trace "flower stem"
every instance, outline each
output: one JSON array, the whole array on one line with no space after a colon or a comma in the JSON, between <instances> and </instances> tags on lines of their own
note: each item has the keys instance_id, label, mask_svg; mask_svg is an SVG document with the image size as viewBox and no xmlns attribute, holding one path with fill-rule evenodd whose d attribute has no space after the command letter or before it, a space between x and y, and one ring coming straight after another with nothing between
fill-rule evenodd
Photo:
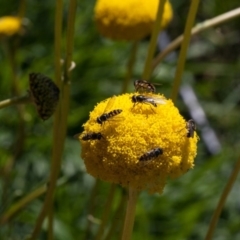
<instances>
[{"instance_id":1,"label":"flower stem","mask_svg":"<svg viewBox=\"0 0 240 240\"><path fill-rule=\"evenodd\" d=\"M71 0L69 4L68 22L67 27L67 35L66 52L65 61L64 76L63 80L65 83L66 84L70 84L70 76L72 68L71 68L73 52L74 44L74 30L75 30L74 26L76 16L77 0Z\"/></svg>"},{"instance_id":2,"label":"flower stem","mask_svg":"<svg viewBox=\"0 0 240 240\"><path fill-rule=\"evenodd\" d=\"M186 58L187 51L191 36L191 31L193 24L194 24L196 15L200 0L192 0L191 3L190 9L188 15L186 25L184 32L184 39L182 43L178 61L177 67L175 75L171 98L174 103L176 101L179 90L180 85L182 76L184 69Z\"/></svg>"},{"instance_id":3,"label":"flower stem","mask_svg":"<svg viewBox=\"0 0 240 240\"><path fill-rule=\"evenodd\" d=\"M129 193L127 206L124 225L122 236L122 240L130 240L131 238L133 228L134 224L135 215L135 211L138 195L139 192L135 189L131 188L129 188Z\"/></svg>"},{"instance_id":4,"label":"flower stem","mask_svg":"<svg viewBox=\"0 0 240 240\"><path fill-rule=\"evenodd\" d=\"M26 8L26 0L20 0L20 2L18 12L18 16L19 18L23 18L25 16Z\"/></svg>"},{"instance_id":5,"label":"flower stem","mask_svg":"<svg viewBox=\"0 0 240 240\"><path fill-rule=\"evenodd\" d=\"M54 209L53 207L49 209L48 214L48 239L46 240L53 240L54 238Z\"/></svg>"},{"instance_id":6,"label":"flower stem","mask_svg":"<svg viewBox=\"0 0 240 240\"><path fill-rule=\"evenodd\" d=\"M240 16L240 8L238 8L225 13L211 19L209 19L203 22L198 24L192 29L191 33L191 37L199 33L212 27L216 26L220 24L228 21ZM182 42L185 36L181 35L174 40L161 52L156 56L152 63L152 72L160 62L170 53L178 47L179 47Z\"/></svg>"},{"instance_id":7,"label":"flower stem","mask_svg":"<svg viewBox=\"0 0 240 240\"><path fill-rule=\"evenodd\" d=\"M232 188L235 181L240 170L240 158L239 158L234 168L226 185L219 200L217 207L215 210L215 211L211 220L207 234L205 238L205 240L211 240L213 236L213 233L215 228L221 212L224 205L227 197Z\"/></svg>"},{"instance_id":8,"label":"flower stem","mask_svg":"<svg viewBox=\"0 0 240 240\"><path fill-rule=\"evenodd\" d=\"M88 201L87 215L93 215L94 209L97 193L97 191L100 187L100 180L98 179L96 179L94 184L92 188L90 193L90 197ZM85 231L85 236L82 238L86 240L89 239L89 234L90 236L92 222L88 220L87 223L87 225Z\"/></svg>"},{"instance_id":9,"label":"flower stem","mask_svg":"<svg viewBox=\"0 0 240 240\"><path fill-rule=\"evenodd\" d=\"M123 83L122 89L122 93L126 92L128 87L129 82L132 76L134 65L136 58L137 51L138 47L138 42L136 41L134 42L133 42L132 46L131 51L127 65L127 70L125 79Z\"/></svg>"},{"instance_id":10,"label":"flower stem","mask_svg":"<svg viewBox=\"0 0 240 240\"><path fill-rule=\"evenodd\" d=\"M123 214L127 200L127 195L125 191L125 189L123 189L122 192L121 199L117 209L114 214L111 226L109 230L104 239L105 240L111 240L116 233L117 229L122 229L122 221L124 216L123 215ZM118 225L121 225L121 228L119 228L120 226Z\"/></svg>"},{"instance_id":11,"label":"flower stem","mask_svg":"<svg viewBox=\"0 0 240 240\"><path fill-rule=\"evenodd\" d=\"M144 68L143 74L142 75L142 79L147 80L149 80L151 73L151 64L154 54L156 46L158 33L159 33L161 25L160 24L162 19L163 13L164 8L166 0L161 0L160 2L159 0L157 15L156 20L154 24L153 29L151 36L150 43L148 50L148 53Z\"/></svg>"},{"instance_id":12,"label":"flower stem","mask_svg":"<svg viewBox=\"0 0 240 240\"><path fill-rule=\"evenodd\" d=\"M1 224L4 224L10 221L13 217L15 215L26 206L35 199L42 195L42 194L46 192L46 184L44 184L44 185L40 187L33 191L25 197L23 198L15 204L5 213L1 216L0 221Z\"/></svg>"},{"instance_id":13,"label":"flower stem","mask_svg":"<svg viewBox=\"0 0 240 240\"><path fill-rule=\"evenodd\" d=\"M26 196L25 196L17 202L11 206L9 210L8 210L0 216L0 224L4 224L9 222L10 221L22 210L29 204L34 200L41 196L46 192L47 188L47 184L45 184L41 186L34 190ZM71 180L69 179L62 178L58 180L57 186L60 186L67 183L67 182Z\"/></svg>"},{"instance_id":14,"label":"flower stem","mask_svg":"<svg viewBox=\"0 0 240 240\"><path fill-rule=\"evenodd\" d=\"M29 95L28 94L20 97L15 97L1 101L0 104L0 109L4 109L3 108L17 104L21 104L30 102L31 100Z\"/></svg>"},{"instance_id":15,"label":"flower stem","mask_svg":"<svg viewBox=\"0 0 240 240\"><path fill-rule=\"evenodd\" d=\"M67 126L67 119L69 106L70 96L70 71L68 66L70 66L72 59L73 41L75 16L76 16L77 0L71 0L69 4L68 20L67 37L67 43L66 52L64 77L63 81L61 81L61 77L60 58L61 52L60 43L62 27L62 23L63 1L58 0L60 1L56 1L55 32L55 72L56 82L59 87L61 91L61 96L54 118L53 140L54 142L52 153L51 170L50 169L49 185L48 189L42 209L38 217L34 230L30 239L33 240L37 238L41 229L42 223L53 204L54 194L56 186L56 182L60 171L61 165L61 160L64 146L64 142L66 134Z\"/></svg>"},{"instance_id":16,"label":"flower stem","mask_svg":"<svg viewBox=\"0 0 240 240\"><path fill-rule=\"evenodd\" d=\"M108 195L107 200L103 209L104 209L103 213L102 214L101 223L96 236L95 240L99 240L102 239L107 222L113 202L115 192L116 188L116 184L111 184L111 187Z\"/></svg>"},{"instance_id":17,"label":"flower stem","mask_svg":"<svg viewBox=\"0 0 240 240\"><path fill-rule=\"evenodd\" d=\"M4 175L3 173L3 178L1 199L3 203L9 202L8 195L7 193L9 189L9 185L11 184L11 177L12 169L16 160L22 153L24 146L26 138L25 127L25 105L16 105L17 114L18 122L18 130L14 132L16 138L12 144L12 149L14 149L13 153L9 157L5 163L3 169ZM10 74L11 84L12 95L18 97L21 91L18 76L18 53L19 45L18 38L14 38L13 42L9 41L3 41L3 46L6 53L7 58L9 62L9 70ZM3 105L9 105L11 101L7 101Z\"/></svg>"}]
</instances>

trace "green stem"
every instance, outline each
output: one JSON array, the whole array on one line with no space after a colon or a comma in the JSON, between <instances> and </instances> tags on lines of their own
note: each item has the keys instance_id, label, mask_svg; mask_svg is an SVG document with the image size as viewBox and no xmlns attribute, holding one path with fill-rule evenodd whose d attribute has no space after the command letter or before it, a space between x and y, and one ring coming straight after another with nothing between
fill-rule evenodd
<instances>
[{"instance_id":1,"label":"green stem","mask_svg":"<svg viewBox=\"0 0 240 240\"><path fill-rule=\"evenodd\" d=\"M128 85L131 79L133 72L134 65L136 58L137 51L138 47L138 42L136 41L134 42L133 42L132 46L131 51L127 65L127 70L125 79L123 83L122 89L122 93L126 92L128 87Z\"/></svg>"},{"instance_id":2,"label":"green stem","mask_svg":"<svg viewBox=\"0 0 240 240\"><path fill-rule=\"evenodd\" d=\"M191 31L191 37L199 33L208 29L216 26L220 24L228 21L238 17L240 16L240 8L238 8L233 10L213 18L205 21L196 25ZM152 64L152 72L156 67L167 55L173 51L178 47L179 47L182 42L185 36L181 35L178 37L169 44L163 51L159 53L153 61Z\"/></svg>"},{"instance_id":3,"label":"green stem","mask_svg":"<svg viewBox=\"0 0 240 240\"><path fill-rule=\"evenodd\" d=\"M48 240L53 240L54 238L54 226L53 228L54 222L54 209L52 208L50 208L48 214Z\"/></svg>"},{"instance_id":4,"label":"green stem","mask_svg":"<svg viewBox=\"0 0 240 240\"><path fill-rule=\"evenodd\" d=\"M9 210L7 210L7 212L2 214L2 215L0 218L0 224L5 224L12 220L14 217L15 216L35 199L41 196L45 193L47 189L47 185L45 183L44 185L36 189L27 195L11 206ZM57 186L60 186L67 183L70 179L66 179L62 178L58 180Z\"/></svg>"},{"instance_id":5,"label":"green stem","mask_svg":"<svg viewBox=\"0 0 240 240\"><path fill-rule=\"evenodd\" d=\"M13 167L16 160L21 154L23 150L26 137L25 132L25 106L21 105L16 105L18 121L18 129L15 133L16 138L13 144L12 145L12 153L13 153L6 162L4 168L4 172L5 170L2 189L2 202L9 202L7 193L9 189L9 186L11 182L11 177L12 167ZM14 38L13 41L6 41L2 43L6 43L2 45L6 47L6 53L9 63L9 70L10 70L12 94L15 96L19 96L21 91L18 79L18 64L17 60L18 42L18 38ZM9 104L9 100L5 104Z\"/></svg>"},{"instance_id":6,"label":"green stem","mask_svg":"<svg viewBox=\"0 0 240 240\"><path fill-rule=\"evenodd\" d=\"M98 179L96 179L94 184L91 190L89 202L88 200L88 207L87 211L88 215L93 215L93 214L95 203L97 192L98 188L99 190L100 184L100 180ZM85 232L85 237L82 239L89 239L90 230L92 223L92 222L88 220L87 223L87 224Z\"/></svg>"},{"instance_id":7,"label":"green stem","mask_svg":"<svg viewBox=\"0 0 240 240\"><path fill-rule=\"evenodd\" d=\"M110 213L111 207L113 203L114 196L116 188L116 184L111 184L111 187L108 195L107 200L104 207L103 208L104 210L102 214L101 223L96 236L95 240L99 240L103 237L104 231L106 227L108 218Z\"/></svg>"},{"instance_id":8,"label":"green stem","mask_svg":"<svg viewBox=\"0 0 240 240\"><path fill-rule=\"evenodd\" d=\"M20 2L18 12L18 16L19 18L23 18L25 16L26 8L26 0L20 0Z\"/></svg>"},{"instance_id":9,"label":"green stem","mask_svg":"<svg viewBox=\"0 0 240 240\"><path fill-rule=\"evenodd\" d=\"M55 81L58 87L59 86L60 88L61 84L61 77L62 73L61 66L61 44L62 28L63 10L63 0L56 0L56 11L55 18L54 37L54 57L55 75Z\"/></svg>"},{"instance_id":10,"label":"green stem","mask_svg":"<svg viewBox=\"0 0 240 240\"><path fill-rule=\"evenodd\" d=\"M191 36L191 30L194 24L196 15L200 0L192 0L191 3L190 9L188 15L186 24L184 32L184 39L182 43L178 61L177 67L175 75L173 87L171 97L173 102L175 102L176 101L179 90L180 85L182 76L184 69L186 58L187 51L189 44Z\"/></svg>"},{"instance_id":11,"label":"green stem","mask_svg":"<svg viewBox=\"0 0 240 240\"><path fill-rule=\"evenodd\" d=\"M126 191L122 191L122 194L120 202L118 207L112 219L112 223L110 228L105 238L105 240L109 240L113 239L113 237L116 233L117 228L119 228L119 225L123 225L121 224L123 221L123 213L125 208L125 204L127 201L127 196L125 192ZM120 229L122 229L121 227Z\"/></svg>"},{"instance_id":12,"label":"green stem","mask_svg":"<svg viewBox=\"0 0 240 240\"><path fill-rule=\"evenodd\" d=\"M158 6L157 17L153 27L153 30L151 35L150 44L148 49L148 53L147 58L145 64L144 70L142 75L142 79L147 80L149 80L151 72L151 64L154 54L156 48L157 38L158 35L161 27L161 22L163 14L165 4L166 0L160 0Z\"/></svg>"},{"instance_id":13,"label":"green stem","mask_svg":"<svg viewBox=\"0 0 240 240\"><path fill-rule=\"evenodd\" d=\"M46 184L44 184L44 185L38 188L20 200L16 203L5 213L1 216L0 221L1 224L4 224L10 221L17 213L23 209L31 202L35 199L39 197L46 192L47 186L46 188Z\"/></svg>"},{"instance_id":14,"label":"green stem","mask_svg":"<svg viewBox=\"0 0 240 240\"><path fill-rule=\"evenodd\" d=\"M217 223L223 207L230 192L232 188L240 170L240 158L239 158L234 168L226 185L219 200L217 207L215 210L215 211L211 220L207 234L205 238L205 240L211 240L213 236L213 233L217 224Z\"/></svg>"},{"instance_id":15,"label":"green stem","mask_svg":"<svg viewBox=\"0 0 240 240\"><path fill-rule=\"evenodd\" d=\"M69 85L70 83L70 75L71 71L70 69L72 61L73 50L74 46L74 25L76 16L77 0L71 0L69 6L68 22L67 29L67 38L66 51L65 64L64 73L64 77L63 81L67 84Z\"/></svg>"},{"instance_id":16,"label":"green stem","mask_svg":"<svg viewBox=\"0 0 240 240\"><path fill-rule=\"evenodd\" d=\"M53 146L51 167L50 176L49 186L43 207L39 216L36 223L35 228L32 235L30 239L33 240L37 238L41 229L42 223L52 205L56 186L56 182L60 171L61 165L61 160L64 146L64 142L66 134L67 126L67 119L69 107L70 95L70 73L69 69L71 64L72 59L72 55L74 34L74 25L76 13L77 4L77 0L71 0L69 6L68 23L67 36L66 59L65 58L66 67L64 73L64 79L65 80L61 81L61 75L60 60L59 56L61 55L60 44L61 33L62 27L61 28L62 21L63 1L58 0L60 1L56 1L57 8L56 12L55 27L55 42L55 68L56 66L55 72L56 82L60 89L61 93L61 97L54 117Z\"/></svg>"},{"instance_id":17,"label":"green stem","mask_svg":"<svg viewBox=\"0 0 240 240\"><path fill-rule=\"evenodd\" d=\"M129 188L129 193L127 206L124 225L122 236L122 240L130 240L131 238L133 228L134 224L135 215L135 211L138 195L139 192L136 190L132 188Z\"/></svg>"},{"instance_id":18,"label":"green stem","mask_svg":"<svg viewBox=\"0 0 240 240\"><path fill-rule=\"evenodd\" d=\"M5 107L12 106L18 104L22 104L27 103L31 101L30 97L28 94L20 97L15 97L1 101L0 104L0 109L7 108Z\"/></svg>"}]
</instances>

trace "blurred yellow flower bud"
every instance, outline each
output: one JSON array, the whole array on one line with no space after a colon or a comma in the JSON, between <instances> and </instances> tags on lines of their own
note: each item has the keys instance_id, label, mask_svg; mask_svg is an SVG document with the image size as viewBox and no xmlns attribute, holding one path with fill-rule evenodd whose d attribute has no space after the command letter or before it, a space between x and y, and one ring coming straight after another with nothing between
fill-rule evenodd
<instances>
[{"instance_id":1,"label":"blurred yellow flower bud","mask_svg":"<svg viewBox=\"0 0 240 240\"><path fill-rule=\"evenodd\" d=\"M97 27L100 33L104 36L110 38L114 40L139 40L145 37L151 33L156 18L159 0L130 0L126 1L112 0L111 1L105 0L97 0L95 8L95 19ZM162 21L160 24L162 28L166 27L172 18L173 15L172 8L168 0L167 0L165 6Z\"/></svg>"},{"instance_id":2,"label":"blurred yellow flower bud","mask_svg":"<svg viewBox=\"0 0 240 240\"><path fill-rule=\"evenodd\" d=\"M20 32L21 30L21 19L17 17L7 16L0 18L0 37L1 35L6 36L11 36L15 34Z\"/></svg>"}]
</instances>

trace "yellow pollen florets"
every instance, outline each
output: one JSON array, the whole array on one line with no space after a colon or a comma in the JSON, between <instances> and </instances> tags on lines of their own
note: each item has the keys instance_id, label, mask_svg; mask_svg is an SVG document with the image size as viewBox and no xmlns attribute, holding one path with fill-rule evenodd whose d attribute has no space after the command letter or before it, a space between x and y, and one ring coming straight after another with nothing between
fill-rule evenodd
<instances>
[{"instance_id":1,"label":"yellow pollen florets","mask_svg":"<svg viewBox=\"0 0 240 240\"><path fill-rule=\"evenodd\" d=\"M17 17L7 16L0 18L0 35L9 36L11 36L19 32L20 32L21 28L21 19Z\"/></svg>"},{"instance_id":2,"label":"yellow pollen florets","mask_svg":"<svg viewBox=\"0 0 240 240\"><path fill-rule=\"evenodd\" d=\"M195 132L193 138L187 138L186 122L180 114L178 110L173 104L171 100L166 100L163 95L150 94L150 99L155 99L160 102L155 106L150 103L133 103L132 98L134 94L124 94L106 100L99 103L90 114L90 118L84 125L84 132L79 137L82 147L82 154L88 173L97 178L127 187L131 187L141 191L145 189L151 192L157 192L161 193L168 177L175 178L180 176L193 167L197 149L198 136ZM111 116L105 121L98 123L97 121L102 114L110 112ZM91 139L86 140L86 135L89 136L95 135L95 139Z\"/></svg>"},{"instance_id":3,"label":"yellow pollen florets","mask_svg":"<svg viewBox=\"0 0 240 240\"><path fill-rule=\"evenodd\" d=\"M95 20L99 31L102 35L115 40L138 40L143 38L150 34L152 30L153 25L156 19L157 10L158 8L159 0L130 0L126 1L112 0L111 1L105 0L98 0L95 7ZM165 4L162 20L159 24L162 28L166 27L171 20L173 15L171 6L168 0L167 0Z\"/></svg>"}]
</instances>

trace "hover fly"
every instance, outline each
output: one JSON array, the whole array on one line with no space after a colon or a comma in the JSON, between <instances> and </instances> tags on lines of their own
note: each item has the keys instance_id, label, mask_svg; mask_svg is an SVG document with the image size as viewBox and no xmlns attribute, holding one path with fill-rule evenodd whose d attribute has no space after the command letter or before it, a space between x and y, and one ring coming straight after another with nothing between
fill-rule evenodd
<instances>
[{"instance_id":1,"label":"hover fly","mask_svg":"<svg viewBox=\"0 0 240 240\"><path fill-rule=\"evenodd\" d=\"M195 124L194 120L190 119L190 120L186 122L187 136L188 138L192 138L194 137L194 133L196 130L196 122Z\"/></svg>"},{"instance_id":2,"label":"hover fly","mask_svg":"<svg viewBox=\"0 0 240 240\"><path fill-rule=\"evenodd\" d=\"M155 148L151 150L142 155L139 159L139 161L145 161L150 160L154 158L158 157L158 156L163 154L163 149L161 148Z\"/></svg>"},{"instance_id":3,"label":"hover fly","mask_svg":"<svg viewBox=\"0 0 240 240\"><path fill-rule=\"evenodd\" d=\"M108 101L107 105L103 114L96 119L97 123L101 124L101 125L108 120L121 113L123 111L120 109L116 109L109 112L107 112L113 105L115 101L115 96L111 98Z\"/></svg>"},{"instance_id":4,"label":"hover fly","mask_svg":"<svg viewBox=\"0 0 240 240\"><path fill-rule=\"evenodd\" d=\"M156 89L154 85L145 80L135 80L134 82L134 86L136 91L141 90L154 93L156 92Z\"/></svg>"},{"instance_id":5,"label":"hover fly","mask_svg":"<svg viewBox=\"0 0 240 240\"><path fill-rule=\"evenodd\" d=\"M131 99L134 104L135 107L135 104L139 103L143 103L153 105L151 106L157 107L157 104L165 104L165 102L164 98L155 96L151 96L139 95L133 95Z\"/></svg>"},{"instance_id":6,"label":"hover fly","mask_svg":"<svg viewBox=\"0 0 240 240\"><path fill-rule=\"evenodd\" d=\"M89 133L85 133L81 138L81 140L85 141L92 140L101 140L102 137L103 139L103 135L99 132L87 132ZM80 135L74 135L77 137Z\"/></svg>"}]
</instances>

